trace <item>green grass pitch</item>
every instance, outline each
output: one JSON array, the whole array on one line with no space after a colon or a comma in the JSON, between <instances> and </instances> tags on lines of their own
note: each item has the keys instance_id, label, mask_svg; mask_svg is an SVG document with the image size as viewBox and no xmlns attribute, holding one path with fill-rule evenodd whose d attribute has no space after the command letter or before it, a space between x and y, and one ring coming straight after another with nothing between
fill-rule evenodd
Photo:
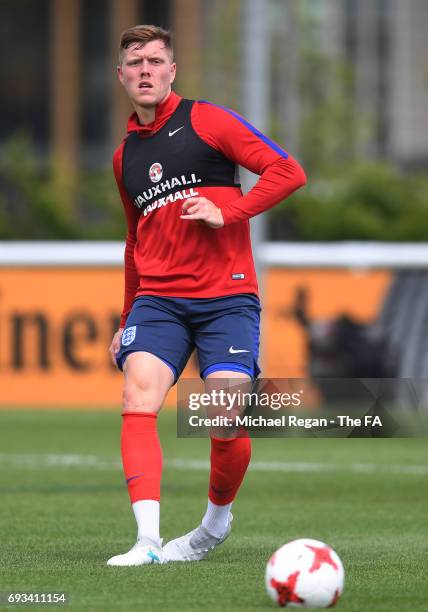
<instances>
[{"instance_id":1,"label":"green grass pitch","mask_svg":"<svg viewBox=\"0 0 428 612\"><path fill-rule=\"evenodd\" d=\"M135 528L119 463L120 413L97 411L0 411L1 446L0 451L0 591L66 592L71 600L65 609L110 611L120 610L193 611L275 610L264 589L265 562L276 548L295 537L310 537L325 541L335 548L343 560L346 574L345 592L337 606L337 610L378 612L427 610L428 592L427 568L428 548L428 477L427 444L425 439L258 439L253 444L253 468L249 471L234 507L234 520L231 538L204 562L135 568L106 568L105 561L111 555L126 551L134 544ZM161 519L162 535L165 541L196 527L205 508L208 476L208 439L176 439L175 412L166 410L158 419L165 460ZM4 609L23 609L23 606L0 606Z\"/></svg>"}]
</instances>

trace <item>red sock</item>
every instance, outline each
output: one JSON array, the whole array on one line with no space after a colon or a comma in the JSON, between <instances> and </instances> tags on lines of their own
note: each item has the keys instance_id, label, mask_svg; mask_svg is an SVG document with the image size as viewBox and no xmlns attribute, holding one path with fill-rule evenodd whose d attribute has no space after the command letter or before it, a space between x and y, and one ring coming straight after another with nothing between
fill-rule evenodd
<instances>
[{"instance_id":1,"label":"red sock","mask_svg":"<svg viewBox=\"0 0 428 612\"><path fill-rule=\"evenodd\" d=\"M123 413L121 444L122 462L131 503L141 500L160 500L160 489L162 470L162 452L157 432L157 414L137 413Z\"/></svg>"},{"instance_id":2,"label":"red sock","mask_svg":"<svg viewBox=\"0 0 428 612\"><path fill-rule=\"evenodd\" d=\"M225 505L233 501L241 484L247 469L251 455L251 441L249 437L239 437L232 439L225 439L211 438L211 467L208 498L215 504L220 505Z\"/></svg>"}]
</instances>

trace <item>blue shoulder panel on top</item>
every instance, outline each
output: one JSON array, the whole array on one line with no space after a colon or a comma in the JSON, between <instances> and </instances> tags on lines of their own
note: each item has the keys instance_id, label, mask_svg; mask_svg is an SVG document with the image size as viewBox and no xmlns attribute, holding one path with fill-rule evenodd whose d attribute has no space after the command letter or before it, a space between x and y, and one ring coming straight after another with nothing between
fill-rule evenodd
<instances>
[{"instance_id":1,"label":"blue shoulder panel on top","mask_svg":"<svg viewBox=\"0 0 428 612\"><path fill-rule=\"evenodd\" d=\"M219 108L235 117L239 121L245 126L254 134L279 154L286 159L288 158L288 153L277 144L269 138L263 134L247 121L242 117L235 112L225 107L218 105L212 103L205 100L199 100L200 103L207 104Z\"/></svg>"}]
</instances>

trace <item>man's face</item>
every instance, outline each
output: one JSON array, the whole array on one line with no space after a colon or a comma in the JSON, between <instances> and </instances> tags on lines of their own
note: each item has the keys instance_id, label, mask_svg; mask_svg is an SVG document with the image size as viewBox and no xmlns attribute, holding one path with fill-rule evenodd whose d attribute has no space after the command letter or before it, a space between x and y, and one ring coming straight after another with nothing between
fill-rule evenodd
<instances>
[{"instance_id":1,"label":"man's face","mask_svg":"<svg viewBox=\"0 0 428 612\"><path fill-rule=\"evenodd\" d=\"M154 40L141 47L138 42L123 51L122 62L118 67L118 76L134 106L146 108L154 107L167 97L171 90L171 85L174 80L176 71L176 64L172 62L171 52L166 48L161 40Z\"/></svg>"}]
</instances>

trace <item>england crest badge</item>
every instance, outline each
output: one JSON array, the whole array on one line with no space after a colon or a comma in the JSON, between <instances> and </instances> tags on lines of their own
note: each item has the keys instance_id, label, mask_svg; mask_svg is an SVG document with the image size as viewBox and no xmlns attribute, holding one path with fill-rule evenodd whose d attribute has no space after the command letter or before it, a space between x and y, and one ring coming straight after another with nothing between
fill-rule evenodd
<instances>
[{"instance_id":1,"label":"england crest badge","mask_svg":"<svg viewBox=\"0 0 428 612\"><path fill-rule=\"evenodd\" d=\"M126 328L123 333L122 336L122 344L123 346L127 346L131 344L135 339L136 335L136 326L131 326L133 327Z\"/></svg>"}]
</instances>

